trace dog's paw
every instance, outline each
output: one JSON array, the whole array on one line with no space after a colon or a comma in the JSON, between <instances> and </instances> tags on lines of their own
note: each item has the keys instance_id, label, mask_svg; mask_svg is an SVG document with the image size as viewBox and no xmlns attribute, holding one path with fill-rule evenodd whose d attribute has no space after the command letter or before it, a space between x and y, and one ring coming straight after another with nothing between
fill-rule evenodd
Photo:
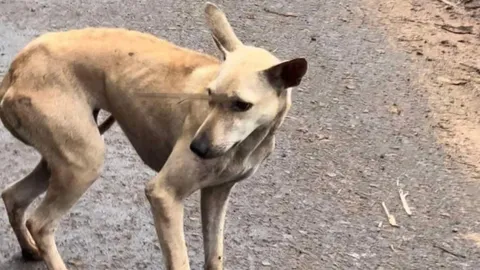
<instances>
[{"instance_id":1,"label":"dog's paw","mask_svg":"<svg viewBox=\"0 0 480 270\"><path fill-rule=\"evenodd\" d=\"M42 260L41 256L40 255L37 251L33 251L26 249L22 249L22 252L21 250L23 260L28 261L38 261Z\"/></svg>"}]
</instances>

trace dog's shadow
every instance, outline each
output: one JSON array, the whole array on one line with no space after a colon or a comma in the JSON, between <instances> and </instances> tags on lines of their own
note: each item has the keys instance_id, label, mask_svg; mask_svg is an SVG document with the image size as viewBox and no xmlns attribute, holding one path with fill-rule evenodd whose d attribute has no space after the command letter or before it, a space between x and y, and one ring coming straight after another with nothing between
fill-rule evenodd
<instances>
[{"instance_id":1,"label":"dog's shadow","mask_svg":"<svg viewBox=\"0 0 480 270\"><path fill-rule=\"evenodd\" d=\"M46 266L45 266L44 262L40 261L26 261L22 258L20 254L15 254L15 255L11 257L5 261L0 263L0 270L47 270Z\"/></svg>"}]
</instances>

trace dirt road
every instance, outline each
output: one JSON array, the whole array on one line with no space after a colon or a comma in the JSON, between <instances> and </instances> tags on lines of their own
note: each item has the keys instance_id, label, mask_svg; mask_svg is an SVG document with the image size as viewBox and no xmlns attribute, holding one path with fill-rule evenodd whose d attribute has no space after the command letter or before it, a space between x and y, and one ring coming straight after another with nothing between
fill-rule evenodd
<instances>
[{"instance_id":1,"label":"dirt road","mask_svg":"<svg viewBox=\"0 0 480 270\"><path fill-rule=\"evenodd\" d=\"M294 90L292 111L278 134L277 149L256 176L238 185L233 192L226 223L226 269L480 269L480 250L474 239L480 232L479 214L480 209L479 182L472 179L470 171L451 155L437 137L431 115L430 95L418 85L419 66L412 61L410 53L391 45L387 38L392 33L372 24L367 11L371 6L357 0L293 1L217 1L226 12L241 40L273 50L280 58L307 57L311 67L301 88ZM63 220L57 233L58 248L71 269L160 269L162 258L148 206L143 192L144 184L154 173L143 165L117 126L105 135L108 148L105 172ZM16 52L35 36L43 32L88 26L115 26L147 31L181 45L216 54L203 20L202 1L145 0L136 2L103 0L72 1L54 0L20 1L0 0L0 74L4 73L9 62ZM30 172L39 157L34 151L15 140L2 127L0 134L0 189ZM42 263L24 263L19 256L19 250L2 204L0 208L0 270L45 269ZM193 269L204 269L197 192L187 202L185 230ZM400 188L409 194L406 199L413 212L412 216L406 215L398 194ZM400 227L390 226L382 207L383 201Z\"/></svg>"}]
</instances>

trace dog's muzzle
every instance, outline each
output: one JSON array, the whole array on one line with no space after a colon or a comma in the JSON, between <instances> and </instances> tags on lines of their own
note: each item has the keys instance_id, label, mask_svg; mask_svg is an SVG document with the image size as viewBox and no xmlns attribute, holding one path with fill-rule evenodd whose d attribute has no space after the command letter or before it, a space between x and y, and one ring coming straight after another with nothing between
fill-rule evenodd
<instances>
[{"instance_id":1,"label":"dog's muzzle","mask_svg":"<svg viewBox=\"0 0 480 270\"><path fill-rule=\"evenodd\" d=\"M205 133L201 133L191 142L190 146L190 150L198 156L203 159L213 158L212 157L211 152L211 148L209 140Z\"/></svg>"}]
</instances>

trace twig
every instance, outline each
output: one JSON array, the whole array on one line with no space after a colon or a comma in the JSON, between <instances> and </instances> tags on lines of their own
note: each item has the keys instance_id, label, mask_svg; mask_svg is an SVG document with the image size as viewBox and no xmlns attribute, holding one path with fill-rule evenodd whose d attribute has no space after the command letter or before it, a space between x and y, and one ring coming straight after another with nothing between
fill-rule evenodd
<instances>
[{"instance_id":1,"label":"twig","mask_svg":"<svg viewBox=\"0 0 480 270\"><path fill-rule=\"evenodd\" d=\"M316 256L312 253L297 246L292 243L289 243L290 246L300 252L311 256L315 258Z\"/></svg>"},{"instance_id":2,"label":"twig","mask_svg":"<svg viewBox=\"0 0 480 270\"><path fill-rule=\"evenodd\" d=\"M407 215L411 216L412 214L411 210L406 200L406 196L408 196L408 192L406 193L404 193L402 189L399 189L399 194L402 204L402 205L404 209L407 214Z\"/></svg>"},{"instance_id":3,"label":"twig","mask_svg":"<svg viewBox=\"0 0 480 270\"><path fill-rule=\"evenodd\" d=\"M473 32L473 26L454 26L447 24L434 24L437 26L446 31L457 34L472 34Z\"/></svg>"},{"instance_id":4,"label":"twig","mask_svg":"<svg viewBox=\"0 0 480 270\"><path fill-rule=\"evenodd\" d=\"M437 80L442 83L445 83L453 85L464 85L468 83L468 81L461 79L454 80L444 77L441 76L437 77Z\"/></svg>"},{"instance_id":5,"label":"twig","mask_svg":"<svg viewBox=\"0 0 480 270\"><path fill-rule=\"evenodd\" d=\"M269 8L264 7L263 10L268 13L270 13L281 16L288 17L297 17L300 15L294 14L289 12L285 13L280 12L268 9Z\"/></svg>"},{"instance_id":6,"label":"twig","mask_svg":"<svg viewBox=\"0 0 480 270\"><path fill-rule=\"evenodd\" d=\"M480 67L478 67L464 63L460 63L460 65L467 67L475 71L480 74Z\"/></svg>"},{"instance_id":7,"label":"twig","mask_svg":"<svg viewBox=\"0 0 480 270\"><path fill-rule=\"evenodd\" d=\"M448 5L453 7L457 7L457 5L456 4L446 0L438 0Z\"/></svg>"},{"instance_id":8,"label":"twig","mask_svg":"<svg viewBox=\"0 0 480 270\"><path fill-rule=\"evenodd\" d=\"M467 5L463 7L467 10L472 10L480 8L480 5L473 5L469 6L471 5Z\"/></svg>"},{"instance_id":9,"label":"twig","mask_svg":"<svg viewBox=\"0 0 480 270\"><path fill-rule=\"evenodd\" d=\"M439 245L435 243L434 242L433 246L443 251L456 257L465 258L466 258L466 255L455 252L446 248L442 245Z\"/></svg>"},{"instance_id":10,"label":"twig","mask_svg":"<svg viewBox=\"0 0 480 270\"><path fill-rule=\"evenodd\" d=\"M391 226L396 227L400 227L396 222L395 217L389 213L389 212L384 202L382 202L382 206L386 215L387 215L388 220Z\"/></svg>"}]
</instances>

